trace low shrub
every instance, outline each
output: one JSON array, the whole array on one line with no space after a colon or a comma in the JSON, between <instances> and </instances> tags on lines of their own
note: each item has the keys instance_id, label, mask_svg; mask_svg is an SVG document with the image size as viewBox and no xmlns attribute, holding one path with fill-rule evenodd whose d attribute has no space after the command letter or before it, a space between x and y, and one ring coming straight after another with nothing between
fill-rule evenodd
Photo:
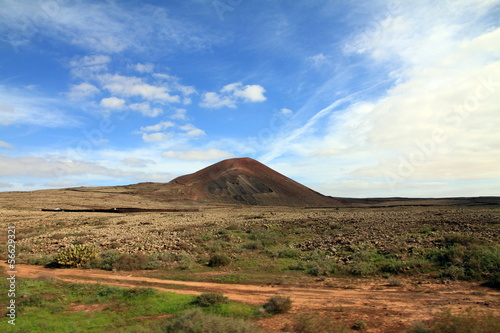
<instances>
[{"instance_id":1,"label":"low shrub","mask_svg":"<svg viewBox=\"0 0 500 333\"><path fill-rule=\"evenodd\" d=\"M110 255L109 259L103 266L107 268L110 266L114 269L125 271L138 270L147 270L156 269L161 266L161 262L157 258L153 256L140 253L133 254L121 254L117 257Z\"/></svg>"},{"instance_id":2,"label":"low shrub","mask_svg":"<svg viewBox=\"0 0 500 333\"><path fill-rule=\"evenodd\" d=\"M490 274L487 278L485 285L489 287L500 289L500 272L495 272L497 273Z\"/></svg>"},{"instance_id":3,"label":"low shrub","mask_svg":"<svg viewBox=\"0 0 500 333\"><path fill-rule=\"evenodd\" d=\"M330 316L326 316L315 314L303 314L294 319L293 323L286 326L285 330L292 333L319 333L317 332L326 333L345 333L349 331L346 326L342 324L337 322Z\"/></svg>"},{"instance_id":4,"label":"low shrub","mask_svg":"<svg viewBox=\"0 0 500 333\"><path fill-rule=\"evenodd\" d=\"M165 328L165 332L170 333L262 333L262 331L254 324L246 320L230 318L205 313L199 309L192 309L181 313L169 319Z\"/></svg>"},{"instance_id":5,"label":"low shrub","mask_svg":"<svg viewBox=\"0 0 500 333\"><path fill-rule=\"evenodd\" d=\"M300 256L301 252L298 250L293 248L285 247L280 249L277 252L278 257L281 258L297 258Z\"/></svg>"},{"instance_id":6,"label":"low shrub","mask_svg":"<svg viewBox=\"0 0 500 333\"><path fill-rule=\"evenodd\" d=\"M52 255L36 254L35 255L29 256L27 259L27 263L31 265L39 265L44 266L51 263L52 262L54 262L54 258Z\"/></svg>"},{"instance_id":7,"label":"low shrub","mask_svg":"<svg viewBox=\"0 0 500 333\"><path fill-rule=\"evenodd\" d=\"M124 289L122 293L125 298L131 298L141 296L149 296L153 295L157 293L157 290L152 288L132 288L130 289Z\"/></svg>"},{"instance_id":8,"label":"low shrub","mask_svg":"<svg viewBox=\"0 0 500 333\"><path fill-rule=\"evenodd\" d=\"M123 290L123 289L118 287L112 286L102 286L100 290L98 291L97 296L104 297L110 296L111 295L115 295L122 292Z\"/></svg>"},{"instance_id":9,"label":"low shrub","mask_svg":"<svg viewBox=\"0 0 500 333\"><path fill-rule=\"evenodd\" d=\"M113 265L113 268L118 270L125 271L137 270L142 269L144 265L148 263L148 257L144 254L138 253L136 254L123 254L118 257Z\"/></svg>"},{"instance_id":10,"label":"low shrub","mask_svg":"<svg viewBox=\"0 0 500 333\"><path fill-rule=\"evenodd\" d=\"M448 246L451 246L459 244L463 246L469 246L475 244L479 244L480 242L481 241L474 236L461 233L451 233L444 236L444 244Z\"/></svg>"},{"instance_id":11,"label":"low shrub","mask_svg":"<svg viewBox=\"0 0 500 333\"><path fill-rule=\"evenodd\" d=\"M272 296L263 306L263 307L266 312L270 314L277 314L284 313L288 312L291 308L292 306L292 302L290 298L291 297L276 296Z\"/></svg>"},{"instance_id":12,"label":"low shrub","mask_svg":"<svg viewBox=\"0 0 500 333\"><path fill-rule=\"evenodd\" d=\"M86 263L94 259L97 255L97 250L94 246L88 245L80 244L78 245L72 245L64 249L56 256L55 261L58 264L63 266L78 267L82 267Z\"/></svg>"},{"instance_id":13,"label":"low shrub","mask_svg":"<svg viewBox=\"0 0 500 333\"><path fill-rule=\"evenodd\" d=\"M204 293L199 295L195 298L195 299L193 303L199 306L204 307L209 307L217 304L226 303L229 301L227 297L224 296L220 293Z\"/></svg>"},{"instance_id":14,"label":"low shrub","mask_svg":"<svg viewBox=\"0 0 500 333\"><path fill-rule=\"evenodd\" d=\"M404 284L403 280L399 279L395 277L389 277L387 280L389 286L402 286Z\"/></svg>"},{"instance_id":15,"label":"low shrub","mask_svg":"<svg viewBox=\"0 0 500 333\"><path fill-rule=\"evenodd\" d=\"M114 265L117 260L121 255L121 253L114 249L109 249L103 251L99 253L97 257L92 260L87 264L88 268L93 268L106 270L110 271L112 270Z\"/></svg>"},{"instance_id":16,"label":"low shrub","mask_svg":"<svg viewBox=\"0 0 500 333\"><path fill-rule=\"evenodd\" d=\"M477 313L470 310L465 313L453 315L449 310L447 310L440 313L427 324L419 323L413 325L408 331L410 333L493 333L500 332L500 319L492 313Z\"/></svg>"},{"instance_id":17,"label":"low shrub","mask_svg":"<svg viewBox=\"0 0 500 333\"><path fill-rule=\"evenodd\" d=\"M354 330L362 330L366 329L366 323L364 321L360 320L357 321L353 324L351 328Z\"/></svg>"},{"instance_id":18,"label":"low shrub","mask_svg":"<svg viewBox=\"0 0 500 333\"><path fill-rule=\"evenodd\" d=\"M225 254L216 254L212 256L211 256L209 260L208 265L210 267L220 267L229 265L231 263L231 259Z\"/></svg>"}]
</instances>

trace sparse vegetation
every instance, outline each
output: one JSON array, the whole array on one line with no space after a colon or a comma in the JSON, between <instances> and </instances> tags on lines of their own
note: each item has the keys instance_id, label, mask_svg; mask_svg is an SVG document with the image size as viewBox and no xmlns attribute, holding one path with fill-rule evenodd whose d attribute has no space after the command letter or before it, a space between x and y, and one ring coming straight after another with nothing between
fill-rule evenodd
<instances>
[{"instance_id":1,"label":"sparse vegetation","mask_svg":"<svg viewBox=\"0 0 500 333\"><path fill-rule=\"evenodd\" d=\"M427 323L418 322L413 324L407 333L493 333L500 332L500 319L491 312L483 313L478 313L470 310L464 313L457 314L453 314L448 310L443 311Z\"/></svg>"},{"instance_id":2,"label":"sparse vegetation","mask_svg":"<svg viewBox=\"0 0 500 333\"><path fill-rule=\"evenodd\" d=\"M424 296L429 292L438 297L441 291L459 285L472 286L468 303L483 309L494 308L496 303L483 304L482 298L491 299L494 291L479 285L500 288L500 250L498 234L500 211L496 206L482 207L435 207L320 209L241 207L237 209L211 208L200 212L135 214L112 214L96 218L96 214L53 214L49 216L34 211L35 218L12 214L9 219L17 223L19 236L17 244L19 263L43 265L56 261L59 251L80 246L94 247L97 255L89 260L74 261L68 266L119 271L153 269L147 276L165 279L233 283L276 287L306 286L310 283L332 291L350 289L357 292L365 281L377 281L370 290L383 291L392 287L403 292L414 291ZM146 289L131 291L126 295L121 288L109 287L94 290L77 287L74 291L63 293L48 292L39 297L28 288L21 291L20 312L38 309L47 316L59 315L71 308L65 300L56 307L49 298L73 297L78 305L105 305L111 315L105 320L115 320L120 329L133 317L128 311L138 302L150 299L153 303L148 309L156 309L164 301L162 293L147 295ZM338 318L349 316L349 320L342 321L311 314L300 319L294 313L285 315L294 322L291 332L328 331L322 327L330 327L332 332L350 331L357 319L366 316L354 317L359 307L349 305L349 311L334 301L329 310ZM204 314L243 318L256 318L256 308L233 302L222 302L206 306L196 305L194 296L186 297L175 310L143 312L134 316L157 314L176 314L199 306ZM434 322L424 320L414 332L434 332ZM155 331L164 331L168 319L155 320ZM266 312L274 313L275 303L266 306ZM367 320L368 331L376 325ZM102 324L101 328L111 330L115 328ZM59 283L47 277L47 283ZM169 289L186 288L172 285ZM140 282L140 286L155 286ZM43 330L38 325L32 331ZM68 315L76 317L70 310Z\"/></svg>"},{"instance_id":3,"label":"sparse vegetation","mask_svg":"<svg viewBox=\"0 0 500 333\"><path fill-rule=\"evenodd\" d=\"M334 320L331 316L312 313L306 314L301 314L294 317L293 323L286 326L286 331L294 333L316 333L320 332L325 333L345 333L349 332L348 328L343 324Z\"/></svg>"},{"instance_id":4,"label":"sparse vegetation","mask_svg":"<svg viewBox=\"0 0 500 333\"><path fill-rule=\"evenodd\" d=\"M220 293L205 293L199 295L195 298L194 303L195 304L202 307L207 307L223 303L227 303L229 301L227 297L224 296Z\"/></svg>"},{"instance_id":5,"label":"sparse vegetation","mask_svg":"<svg viewBox=\"0 0 500 333\"><path fill-rule=\"evenodd\" d=\"M277 296L272 296L263 306L264 309L267 313L272 314L277 314L286 313L290 310L292 306L292 302L290 298L291 297Z\"/></svg>"},{"instance_id":6,"label":"sparse vegetation","mask_svg":"<svg viewBox=\"0 0 500 333\"><path fill-rule=\"evenodd\" d=\"M166 333L258 333L263 332L256 325L242 319L236 319L226 318L218 315L208 314L198 309L192 309L175 316L168 321L166 328Z\"/></svg>"},{"instance_id":7,"label":"sparse vegetation","mask_svg":"<svg viewBox=\"0 0 500 333\"><path fill-rule=\"evenodd\" d=\"M216 254L212 256L211 256L209 261L208 264L209 267L217 267L226 266L230 264L231 263L231 259L225 254Z\"/></svg>"},{"instance_id":8,"label":"sparse vegetation","mask_svg":"<svg viewBox=\"0 0 500 333\"><path fill-rule=\"evenodd\" d=\"M64 266L76 267L80 267L93 259L97 256L97 250L94 246L88 245L80 244L70 246L64 249L56 256L55 261L58 264Z\"/></svg>"}]
</instances>

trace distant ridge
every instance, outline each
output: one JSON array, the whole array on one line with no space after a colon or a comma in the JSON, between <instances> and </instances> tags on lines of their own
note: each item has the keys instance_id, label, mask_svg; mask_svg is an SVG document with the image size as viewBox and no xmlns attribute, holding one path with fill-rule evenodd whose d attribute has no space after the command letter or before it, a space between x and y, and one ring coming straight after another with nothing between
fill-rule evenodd
<instances>
[{"instance_id":1,"label":"distant ridge","mask_svg":"<svg viewBox=\"0 0 500 333\"><path fill-rule=\"evenodd\" d=\"M341 201L323 195L281 174L261 163L251 158L234 158L221 161L191 174L179 177L168 183L180 194L194 200L213 200L228 203L243 203L253 205L304 206L342 206Z\"/></svg>"}]
</instances>

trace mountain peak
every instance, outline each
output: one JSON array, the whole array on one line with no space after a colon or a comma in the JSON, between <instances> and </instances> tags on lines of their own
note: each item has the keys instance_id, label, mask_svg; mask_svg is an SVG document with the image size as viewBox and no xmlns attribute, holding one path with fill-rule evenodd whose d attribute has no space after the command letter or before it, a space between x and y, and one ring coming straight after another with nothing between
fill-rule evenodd
<instances>
[{"instance_id":1,"label":"mountain peak","mask_svg":"<svg viewBox=\"0 0 500 333\"><path fill-rule=\"evenodd\" d=\"M313 206L334 206L340 204L337 200L322 195L281 174L252 158L244 157L224 160L209 166L194 173L176 178L170 182L178 192L194 200L213 200L234 203L243 203L255 205Z\"/></svg>"}]
</instances>

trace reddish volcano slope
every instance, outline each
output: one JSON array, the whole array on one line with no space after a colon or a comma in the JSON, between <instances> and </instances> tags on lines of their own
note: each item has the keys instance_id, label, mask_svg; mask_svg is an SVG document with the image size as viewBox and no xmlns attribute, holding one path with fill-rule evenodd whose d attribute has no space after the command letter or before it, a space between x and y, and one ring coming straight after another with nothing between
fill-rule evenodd
<instances>
[{"instance_id":1,"label":"reddish volcano slope","mask_svg":"<svg viewBox=\"0 0 500 333\"><path fill-rule=\"evenodd\" d=\"M169 183L180 193L194 200L214 200L234 203L238 202L255 205L311 206L337 206L341 205L340 201L322 195L300 184L257 161L250 158L236 158L222 161L191 174L179 177Z\"/></svg>"}]
</instances>

